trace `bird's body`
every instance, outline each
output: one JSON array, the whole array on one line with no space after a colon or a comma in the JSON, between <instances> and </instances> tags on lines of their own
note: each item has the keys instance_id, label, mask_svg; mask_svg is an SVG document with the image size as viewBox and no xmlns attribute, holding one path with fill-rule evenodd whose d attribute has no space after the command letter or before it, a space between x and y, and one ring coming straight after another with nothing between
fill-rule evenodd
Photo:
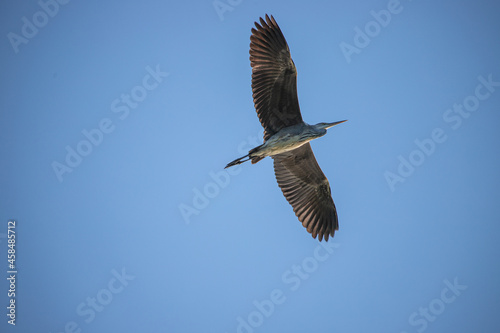
<instances>
[{"instance_id":1,"label":"bird's body","mask_svg":"<svg viewBox=\"0 0 500 333\"><path fill-rule=\"evenodd\" d=\"M302 122L302 123L284 128L272 136L262 145L260 149L255 152L254 155L263 157L275 155L293 150L316 138L318 138L326 134L326 130Z\"/></svg>"},{"instance_id":2,"label":"bird's body","mask_svg":"<svg viewBox=\"0 0 500 333\"><path fill-rule=\"evenodd\" d=\"M265 157L287 152L298 148L312 140L320 137L326 134L328 132L322 126L327 125L326 123L322 123L315 125L310 125L304 122L284 128L277 133L273 135L261 145L251 150L249 154L228 164L227 167L242 163L244 162L243 158L247 157L254 163Z\"/></svg>"},{"instance_id":3,"label":"bird's body","mask_svg":"<svg viewBox=\"0 0 500 333\"><path fill-rule=\"evenodd\" d=\"M274 168L277 181L284 195L293 208L296 215L313 237L326 240L338 230L337 214L331 195L329 183L316 161L309 142L326 134L327 129L345 121L312 125L303 122L300 111L296 88L296 79L297 73L286 41L274 18L266 16L266 22L261 17L260 24L255 23L257 29L252 29L250 49L250 58L252 69L252 86L254 102L259 119L264 129L264 143L250 150L248 154L229 163L226 168L251 160L253 164L268 156L274 158Z\"/></svg>"}]
</instances>

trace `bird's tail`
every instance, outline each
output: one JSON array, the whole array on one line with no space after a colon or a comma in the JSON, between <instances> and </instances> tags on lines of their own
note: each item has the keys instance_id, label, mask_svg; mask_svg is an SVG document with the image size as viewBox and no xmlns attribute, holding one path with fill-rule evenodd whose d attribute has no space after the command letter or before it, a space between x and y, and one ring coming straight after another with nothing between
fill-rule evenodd
<instances>
[{"instance_id":1,"label":"bird's tail","mask_svg":"<svg viewBox=\"0 0 500 333\"><path fill-rule=\"evenodd\" d=\"M264 158L266 156L252 156L253 154L254 153L258 151L262 146L262 145L259 146L254 148L250 150L248 154L237 159L231 162L226 165L225 169L235 165L238 165L250 160L251 160L252 164L254 164L258 162Z\"/></svg>"}]
</instances>

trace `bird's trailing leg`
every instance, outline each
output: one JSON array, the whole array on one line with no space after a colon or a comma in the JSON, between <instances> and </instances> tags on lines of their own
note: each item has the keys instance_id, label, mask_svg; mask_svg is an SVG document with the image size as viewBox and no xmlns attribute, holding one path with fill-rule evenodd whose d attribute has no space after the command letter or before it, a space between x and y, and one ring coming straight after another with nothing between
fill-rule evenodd
<instances>
[{"instance_id":1,"label":"bird's trailing leg","mask_svg":"<svg viewBox=\"0 0 500 333\"><path fill-rule=\"evenodd\" d=\"M247 161L251 160L253 165L254 164L263 159L265 155L258 154L260 155L255 154L261 149L264 144L262 144L250 150L248 154L235 160L231 162L226 165L225 169L232 166L241 164Z\"/></svg>"},{"instance_id":2,"label":"bird's trailing leg","mask_svg":"<svg viewBox=\"0 0 500 333\"><path fill-rule=\"evenodd\" d=\"M251 159L246 157L248 157L250 156L248 154L235 160L231 162L226 165L225 169L235 165L238 165L243 163ZM248 158L246 160L245 159L245 158Z\"/></svg>"}]
</instances>

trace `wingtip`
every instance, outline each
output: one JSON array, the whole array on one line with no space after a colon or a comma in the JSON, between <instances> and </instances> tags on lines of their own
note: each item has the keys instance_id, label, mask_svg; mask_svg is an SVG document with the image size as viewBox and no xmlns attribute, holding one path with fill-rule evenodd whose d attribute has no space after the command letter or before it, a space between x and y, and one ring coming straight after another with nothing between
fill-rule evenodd
<instances>
[{"instance_id":1,"label":"wingtip","mask_svg":"<svg viewBox=\"0 0 500 333\"><path fill-rule=\"evenodd\" d=\"M259 17L259 19L260 25L258 22L254 22L257 29L265 28L269 28L273 25L277 25L273 15L270 15L270 16L266 13L264 17Z\"/></svg>"},{"instance_id":2,"label":"wingtip","mask_svg":"<svg viewBox=\"0 0 500 333\"><path fill-rule=\"evenodd\" d=\"M258 19L260 20L260 24L262 27L266 27L267 25L266 21L261 17Z\"/></svg>"},{"instance_id":3,"label":"wingtip","mask_svg":"<svg viewBox=\"0 0 500 333\"><path fill-rule=\"evenodd\" d=\"M276 21L273 16L273 15L270 16L270 20L269 17L269 15L268 17L266 13L266 18L269 20L270 24L275 25L277 25Z\"/></svg>"},{"instance_id":4,"label":"wingtip","mask_svg":"<svg viewBox=\"0 0 500 333\"><path fill-rule=\"evenodd\" d=\"M335 230L333 230L329 233L323 233L325 234L319 233L318 236L318 241L322 242L324 240L326 242L328 242L329 239L333 239L334 238ZM313 238L317 239L316 238L313 234Z\"/></svg>"}]
</instances>

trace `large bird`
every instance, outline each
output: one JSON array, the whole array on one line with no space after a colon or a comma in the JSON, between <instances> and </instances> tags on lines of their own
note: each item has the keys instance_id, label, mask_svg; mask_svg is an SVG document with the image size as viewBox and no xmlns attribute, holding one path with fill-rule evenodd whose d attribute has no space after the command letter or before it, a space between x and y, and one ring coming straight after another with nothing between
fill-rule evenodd
<instances>
[{"instance_id":1,"label":"large bird","mask_svg":"<svg viewBox=\"0 0 500 333\"><path fill-rule=\"evenodd\" d=\"M252 89L254 103L258 117L264 129L264 143L250 150L248 154L229 163L226 168L251 160L253 165L267 156L273 157L275 175L279 186L301 223L313 237L328 240L338 229L338 219L328 180L317 163L309 142L326 134L327 129L345 121L312 125L305 123L302 119L298 101L296 81L297 73L289 48L281 30L273 17L266 15L266 19L260 18L260 24L255 22L256 29L251 29L250 58L252 70Z\"/></svg>"}]
</instances>

